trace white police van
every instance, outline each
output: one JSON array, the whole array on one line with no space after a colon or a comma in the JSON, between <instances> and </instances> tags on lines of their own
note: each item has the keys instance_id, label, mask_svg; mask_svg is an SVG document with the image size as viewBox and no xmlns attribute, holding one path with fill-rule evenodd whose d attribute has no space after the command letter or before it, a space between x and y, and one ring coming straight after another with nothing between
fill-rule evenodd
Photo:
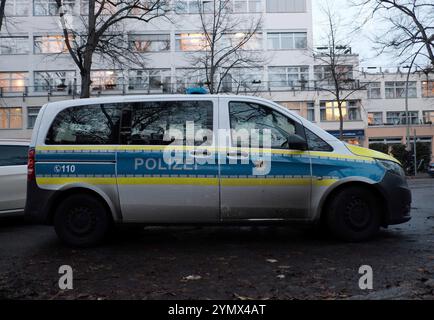
<instances>
[{"instance_id":1,"label":"white police van","mask_svg":"<svg viewBox=\"0 0 434 320\"><path fill-rule=\"evenodd\" d=\"M255 97L221 95L165 95L161 96L126 96L97 98L55 102L44 105L37 118L29 150L26 214L34 220L53 225L60 239L72 246L87 246L101 242L115 223L138 223L148 225L181 224L283 223L290 222L322 223L334 234L343 240L358 241L370 238L383 226L409 221L411 196L402 168L397 160L385 154L355 146L347 145L300 116L270 101Z\"/></svg>"}]
</instances>

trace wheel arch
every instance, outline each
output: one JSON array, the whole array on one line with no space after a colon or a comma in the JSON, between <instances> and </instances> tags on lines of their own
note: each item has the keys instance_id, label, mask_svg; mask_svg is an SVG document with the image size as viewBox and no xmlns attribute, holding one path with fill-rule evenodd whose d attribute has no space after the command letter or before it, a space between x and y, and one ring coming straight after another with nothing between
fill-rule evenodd
<instances>
[{"instance_id":1,"label":"wheel arch","mask_svg":"<svg viewBox=\"0 0 434 320\"><path fill-rule=\"evenodd\" d=\"M384 194L378 186L377 184L368 179L364 180L357 180L345 181L336 185L328 190L323 196L320 201L318 209L319 221L323 225L326 214L327 207L330 202L335 195L345 188L352 186L357 186L365 189L370 191L374 196L378 198L381 208L381 221L383 226L387 225L386 224L387 216L387 201Z\"/></svg>"},{"instance_id":2,"label":"wheel arch","mask_svg":"<svg viewBox=\"0 0 434 320\"><path fill-rule=\"evenodd\" d=\"M104 193L97 190L93 188L77 185L78 186L71 186L65 189L60 190L55 193L52 198L49 204L48 209L47 221L50 225L53 223L54 214L60 204L63 200L72 195L77 194L87 194L92 196L98 199L105 207L110 217L113 222L117 221L120 217L117 217L117 212L112 202L108 196Z\"/></svg>"}]
</instances>

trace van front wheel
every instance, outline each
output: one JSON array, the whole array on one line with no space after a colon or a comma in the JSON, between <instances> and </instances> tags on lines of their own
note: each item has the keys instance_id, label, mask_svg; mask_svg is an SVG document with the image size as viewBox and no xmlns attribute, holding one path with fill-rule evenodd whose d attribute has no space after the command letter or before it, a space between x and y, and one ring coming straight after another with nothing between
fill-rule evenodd
<instances>
[{"instance_id":1,"label":"van front wheel","mask_svg":"<svg viewBox=\"0 0 434 320\"><path fill-rule=\"evenodd\" d=\"M355 186L351 186L342 190L335 194L327 206L326 221L328 228L333 234L340 239L347 241L362 241L371 238L378 233L381 223L381 213L378 199L367 189Z\"/></svg>"},{"instance_id":2,"label":"van front wheel","mask_svg":"<svg viewBox=\"0 0 434 320\"><path fill-rule=\"evenodd\" d=\"M104 205L96 198L90 195L84 194L76 194L68 197L62 201L55 212L54 219L54 224L55 230L59 238L66 244L75 247L86 247L98 244L104 239L110 230L111 222L107 211Z\"/></svg>"}]
</instances>

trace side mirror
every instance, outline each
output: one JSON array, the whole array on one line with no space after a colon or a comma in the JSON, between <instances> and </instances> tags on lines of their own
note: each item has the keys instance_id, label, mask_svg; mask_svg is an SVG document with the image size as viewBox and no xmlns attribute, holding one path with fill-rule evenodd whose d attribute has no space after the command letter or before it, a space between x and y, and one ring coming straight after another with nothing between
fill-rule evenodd
<instances>
[{"instance_id":1,"label":"side mirror","mask_svg":"<svg viewBox=\"0 0 434 320\"><path fill-rule=\"evenodd\" d=\"M307 141L302 137L296 134L293 134L288 136L287 141L288 145L288 149L295 150L299 150L303 151L308 149Z\"/></svg>"}]
</instances>

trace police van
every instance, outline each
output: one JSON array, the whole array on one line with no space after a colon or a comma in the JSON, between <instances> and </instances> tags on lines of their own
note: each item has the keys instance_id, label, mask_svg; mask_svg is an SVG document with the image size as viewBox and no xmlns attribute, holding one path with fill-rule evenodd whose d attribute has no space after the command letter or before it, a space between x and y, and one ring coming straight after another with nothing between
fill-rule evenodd
<instances>
[{"instance_id":1,"label":"police van","mask_svg":"<svg viewBox=\"0 0 434 320\"><path fill-rule=\"evenodd\" d=\"M344 143L295 113L273 102L256 97L221 95L152 95L94 98L49 103L43 106L36 120L29 151L26 214L37 222L53 225L59 238L66 244L74 246L87 246L100 243L115 224L136 223L145 225L186 224L241 224L294 222L320 224L340 239L348 241L361 241L373 237L381 226L404 223L410 219L411 196L402 167L398 161L389 155Z\"/></svg>"}]
</instances>

